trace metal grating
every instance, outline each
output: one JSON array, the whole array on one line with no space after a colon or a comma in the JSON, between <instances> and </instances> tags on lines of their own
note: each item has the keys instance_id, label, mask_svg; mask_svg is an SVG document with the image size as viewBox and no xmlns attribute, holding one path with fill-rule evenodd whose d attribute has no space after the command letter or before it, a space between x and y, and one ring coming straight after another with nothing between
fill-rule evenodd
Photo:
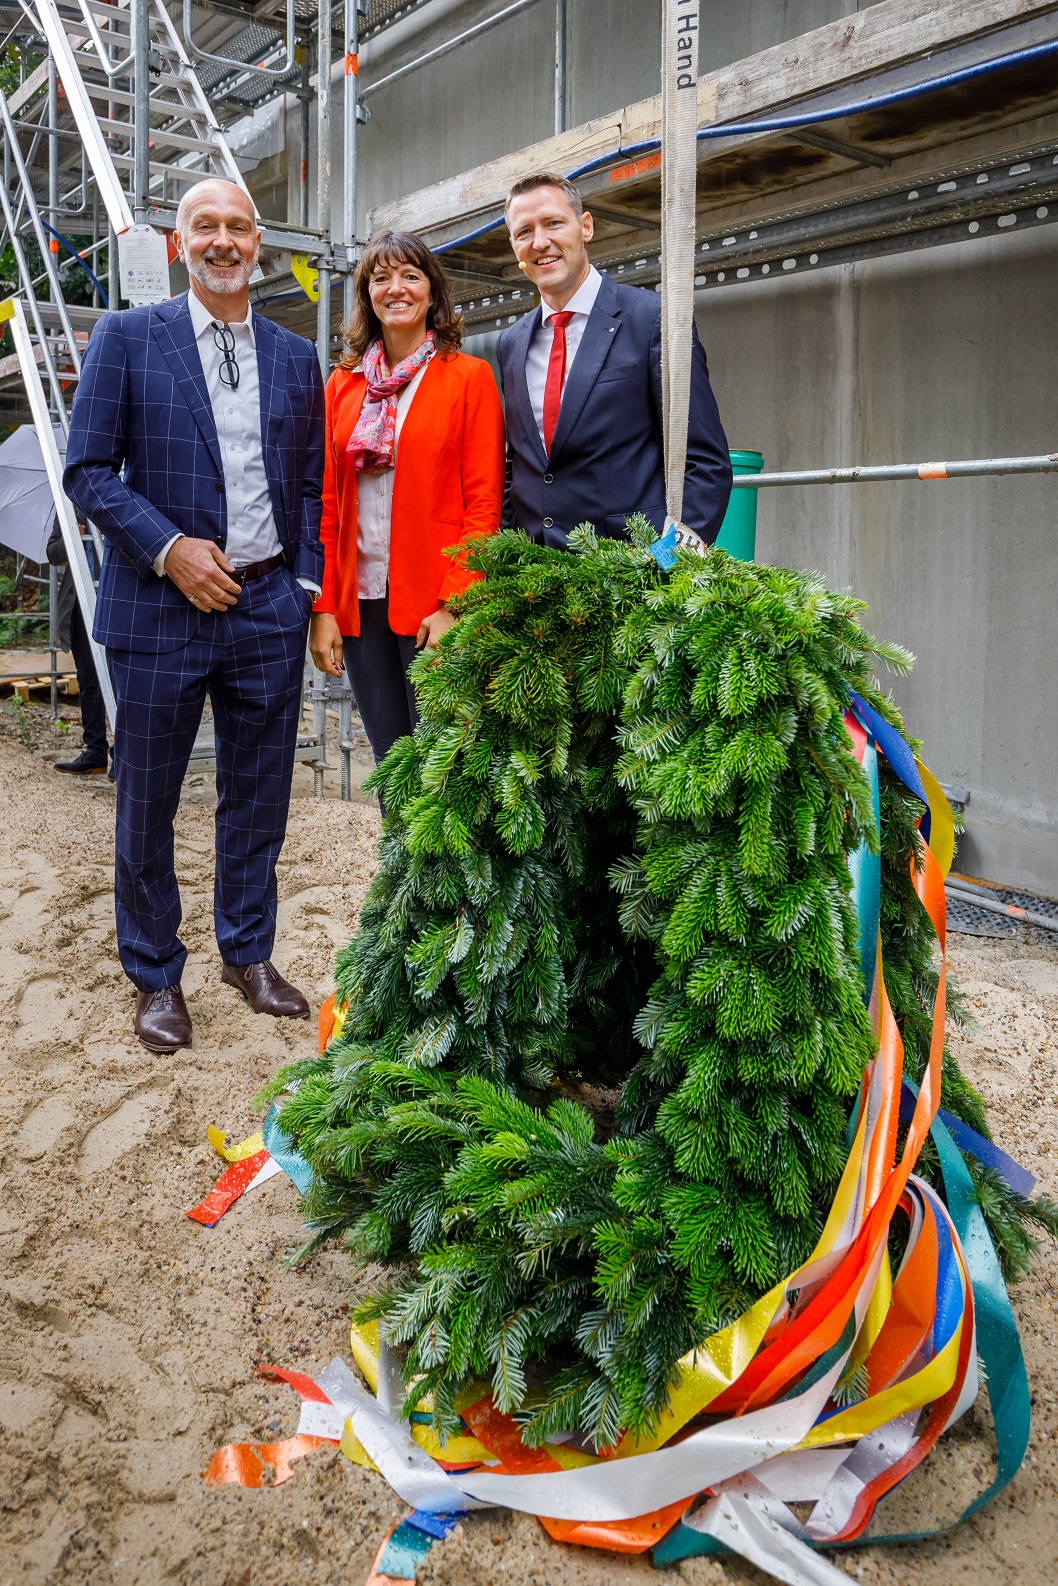
<instances>
[{"instance_id":1,"label":"metal grating","mask_svg":"<svg viewBox=\"0 0 1058 1586\"><path fill-rule=\"evenodd\" d=\"M984 937L1004 938L1021 935L1031 940L1035 938L1051 943L1058 943L1058 901L1010 888L988 887L988 896L996 902L1020 907L1054 922L1053 927L1045 929L1035 924L1021 924L988 910L976 908L965 895L955 896L951 891L947 891L948 927L953 931Z\"/></svg>"},{"instance_id":2,"label":"metal grating","mask_svg":"<svg viewBox=\"0 0 1058 1586\"><path fill-rule=\"evenodd\" d=\"M370 8L362 28L362 36L366 36L382 29L388 25L397 21L419 8L424 0L371 0Z\"/></svg>"}]
</instances>

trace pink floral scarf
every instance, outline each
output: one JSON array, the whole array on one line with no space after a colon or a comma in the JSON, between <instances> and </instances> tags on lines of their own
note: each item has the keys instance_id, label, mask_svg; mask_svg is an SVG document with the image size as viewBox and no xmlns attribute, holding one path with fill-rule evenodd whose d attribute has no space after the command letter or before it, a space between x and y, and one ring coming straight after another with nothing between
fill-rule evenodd
<instances>
[{"instance_id":1,"label":"pink floral scarf","mask_svg":"<svg viewBox=\"0 0 1058 1586\"><path fill-rule=\"evenodd\" d=\"M363 356L362 365L367 382L367 389L361 413L348 442L347 452L353 456L355 471L378 473L394 467L398 394L434 354L435 336L432 328L417 349L390 371L381 337L370 343Z\"/></svg>"}]
</instances>

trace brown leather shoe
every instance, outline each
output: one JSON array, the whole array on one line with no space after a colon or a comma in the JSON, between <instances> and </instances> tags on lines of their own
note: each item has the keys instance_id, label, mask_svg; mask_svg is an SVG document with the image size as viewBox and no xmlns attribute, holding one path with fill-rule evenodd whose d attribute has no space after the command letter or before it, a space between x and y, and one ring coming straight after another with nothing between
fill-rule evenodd
<instances>
[{"instance_id":1,"label":"brown leather shoe","mask_svg":"<svg viewBox=\"0 0 1058 1586\"><path fill-rule=\"evenodd\" d=\"M223 963L222 980L240 991L256 1013L264 1013L276 1017L305 1018L309 1016L309 1005L303 994L281 976L270 961L242 966Z\"/></svg>"},{"instance_id":2,"label":"brown leather shoe","mask_svg":"<svg viewBox=\"0 0 1058 1586\"><path fill-rule=\"evenodd\" d=\"M142 1044L155 1053L170 1053L192 1045L192 1025L180 986L176 985L151 992L139 992L134 1023L135 1033Z\"/></svg>"}]
</instances>

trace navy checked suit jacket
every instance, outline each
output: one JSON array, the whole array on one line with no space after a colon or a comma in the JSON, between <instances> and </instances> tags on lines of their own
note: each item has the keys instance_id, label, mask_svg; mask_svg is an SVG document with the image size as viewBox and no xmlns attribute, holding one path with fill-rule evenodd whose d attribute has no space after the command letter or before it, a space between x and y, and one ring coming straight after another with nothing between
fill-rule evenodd
<instances>
[{"instance_id":1,"label":"navy checked suit jacket","mask_svg":"<svg viewBox=\"0 0 1058 1586\"><path fill-rule=\"evenodd\" d=\"M507 427L509 467L503 524L522 528L534 539L564 549L569 530L590 521L601 536L624 537L626 517L642 511L661 533L665 518L665 500L661 376L661 308L659 295L604 277L565 385L550 454L546 456L528 394L525 369L531 339L541 326L536 310L502 333L497 348ZM692 325L691 399L682 519L709 544L715 540L727 509L732 477L727 442L709 380L704 350Z\"/></svg>"},{"instance_id":2,"label":"navy checked suit jacket","mask_svg":"<svg viewBox=\"0 0 1058 1586\"><path fill-rule=\"evenodd\" d=\"M195 608L169 579L156 576L152 562L175 533L210 539L225 547L228 525L220 446L185 293L169 302L103 315L87 347L72 411L64 477L66 493L82 514L96 525L106 541L93 632L97 642L116 649L161 653L192 641L208 615ZM255 313L253 319L261 397L263 455L278 534L294 575L321 584L323 556L319 541L324 449L324 393L318 360L311 343Z\"/></svg>"}]
</instances>

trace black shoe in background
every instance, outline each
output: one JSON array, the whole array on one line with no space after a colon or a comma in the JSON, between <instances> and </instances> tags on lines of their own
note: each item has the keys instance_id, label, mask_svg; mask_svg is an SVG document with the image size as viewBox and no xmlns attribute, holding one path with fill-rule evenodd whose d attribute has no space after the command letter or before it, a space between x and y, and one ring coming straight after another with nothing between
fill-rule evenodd
<instances>
[{"instance_id":1,"label":"black shoe in background","mask_svg":"<svg viewBox=\"0 0 1058 1586\"><path fill-rule=\"evenodd\" d=\"M74 760L55 763L54 770L80 776L97 775L107 775L108 768L106 760L100 761L87 750L83 750Z\"/></svg>"}]
</instances>

